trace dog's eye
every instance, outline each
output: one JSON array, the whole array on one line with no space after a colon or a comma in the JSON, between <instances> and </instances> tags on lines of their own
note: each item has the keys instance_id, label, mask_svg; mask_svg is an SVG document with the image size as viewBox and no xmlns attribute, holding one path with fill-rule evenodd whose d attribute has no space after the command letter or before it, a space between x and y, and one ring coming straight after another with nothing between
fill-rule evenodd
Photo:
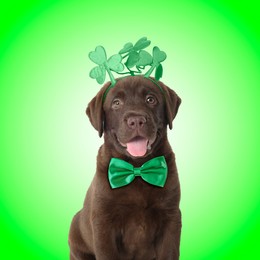
<instances>
[{"instance_id":1,"label":"dog's eye","mask_svg":"<svg viewBox=\"0 0 260 260\"><path fill-rule=\"evenodd\" d=\"M114 99L112 103L112 108L115 109L119 108L122 103L123 102L119 99Z\"/></svg>"},{"instance_id":2,"label":"dog's eye","mask_svg":"<svg viewBox=\"0 0 260 260\"><path fill-rule=\"evenodd\" d=\"M151 105L155 105L157 102L156 98L154 96L148 95L146 98L146 103Z\"/></svg>"}]
</instances>

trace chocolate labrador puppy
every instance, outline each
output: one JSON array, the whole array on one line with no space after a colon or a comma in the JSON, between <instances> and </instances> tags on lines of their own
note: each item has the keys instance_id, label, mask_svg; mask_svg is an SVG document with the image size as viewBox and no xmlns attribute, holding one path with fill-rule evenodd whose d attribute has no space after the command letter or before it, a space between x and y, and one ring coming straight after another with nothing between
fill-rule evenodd
<instances>
[{"instance_id":1,"label":"chocolate labrador puppy","mask_svg":"<svg viewBox=\"0 0 260 260\"><path fill-rule=\"evenodd\" d=\"M105 84L89 104L86 111L93 126L99 133L100 138L104 132L104 144L100 147L97 158L97 170L86 196L83 208L75 216L72 222L69 235L70 255L71 260L93 259L102 260L174 260L179 259L179 252L181 225L181 216L179 208L180 194L180 186L175 161L175 157L167 138L167 124L172 130L172 122L176 115L181 101L175 92L162 83L139 76L129 76L118 80L115 86L107 92L110 83ZM168 169L167 177L164 184L158 185L151 184L142 178L139 170L143 164L155 158L164 158ZM134 167L135 175L129 182L117 187L113 186L109 181L108 173L112 158L123 160Z\"/></svg>"}]
</instances>

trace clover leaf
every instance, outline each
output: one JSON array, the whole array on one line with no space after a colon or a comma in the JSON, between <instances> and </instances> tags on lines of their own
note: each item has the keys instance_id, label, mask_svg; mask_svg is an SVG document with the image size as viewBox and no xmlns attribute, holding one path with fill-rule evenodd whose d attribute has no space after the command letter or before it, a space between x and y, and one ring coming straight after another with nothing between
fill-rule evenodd
<instances>
[{"instance_id":1,"label":"clover leaf","mask_svg":"<svg viewBox=\"0 0 260 260\"><path fill-rule=\"evenodd\" d=\"M166 58L166 53L162 51L160 51L160 50L156 45L153 49L153 62L158 65L159 63L163 62Z\"/></svg>"},{"instance_id":2,"label":"clover leaf","mask_svg":"<svg viewBox=\"0 0 260 260\"><path fill-rule=\"evenodd\" d=\"M116 72L120 72L124 70L124 65L121 63L122 59L121 55L117 54L112 56L108 59L107 64L108 62L108 67L112 70Z\"/></svg>"},{"instance_id":3,"label":"clover leaf","mask_svg":"<svg viewBox=\"0 0 260 260\"><path fill-rule=\"evenodd\" d=\"M152 41L147 40L147 37L143 37L139 39L136 43L133 48L137 51L145 48L149 46L151 42Z\"/></svg>"},{"instance_id":4,"label":"clover leaf","mask_svg":"<svg viewBox=\"0 0 260 260\"><path fill-rule=\"evenodd\" d=\"M106 63L107 58L106 53L104 47L100 46L97 46L95 50L95 51L90 52L89 54L89 58L95 63L99 65L102 65L105 61Z\"/></svg>"},{"instance_id":5,"label":"clover leaf","mask_svg":"<svg viewBox=\"0 0 260 260\"><path fill-rule=\"evenodd\" d=\"M133 44L129 42L130 43L126 43L123 48L123 50L122 48L119 52L119 54L123 54L129 52L133 49Z\"/></svg>"},{"instance_id":6,"label":"clover leaf","mask_svg":"<svg viewBox=\"0 0 260 260\"><path fill-rule=\"evenodd\" d=\"M95 67L90 71L90 77L96 80L99 84L103 84L105 80L106 72L108 73L112 84L113 86L116 82L115 79L111 71L120 72L124 70L124 66L121 62L122 58L120 54L118 54L111 56L107 61L107 56L104 47L100 46L97 46L95 50L89 53L89 57L95 64L100 65Z\"/></svg>"},{"instance_id":7,"label":"clover leaf","mask_svg":"<svg viewBox=\"0 0 260 260\"><path fill-rule=\"evenodd\" d=\"M137 63L136 64L137 67L144 67L148 65L151 65L153 60L153 58L147 51L141 50L139 54L139 59Z\"/></svg>"},{"instance_id":8,"label":"clover leaf","mask_svg":"<svg viewBox=\"0 0 260 260\"><path fill-rule=\"evenodd\" d=\"M113 55L108 58L105 49L101 46L97 46L94 51L89 53L89 58L97 65L90 72L90 77L96 80L99 84L103 84L106 77L106 73L108 73L111 81L111 86L115 86L116 82L112 72L116 72L118 74L129 74L133 76L137 74L141 74L144 69L148 66L150 66L149 70L144 74L144 77L150 77L151 73L155 70L155 79L158 80L162 77L163 72L163 68L161 64L166 58L166 54L162 51L156 46L153 48L152 55L146 51L144 49L150 45L151 41L146 38L148 37L142 37L134 44L130 42L126 43L123 47L118 54ZM128 71L124 72L125 66ZM123 65L123 59L127 59L126 60ZM137 70L132 70L134 66Z\"/></svg>"},{"instance_id":9,"label":"clover leaf","mask_svg":"<svg viewBox=\"0 0 260 260\"><path fill-rule=\"evenodd\" d=\"M151 66L151 68L146 72L144 76L148 78L156 67L155 79L158 80L162 77L163 69L161 63L162 62L167 58L166 53L162 51L156 46L153 49L153 60Z\"/></svg>"},{"instance_id":10,"label":"clover leaf","mask_svg":"<svg viewBox=\"0 0 260 260\"><path fill-rule=\"evenodd\" d=\"M97 66L95 67L91 70L89 75L90 75L91 78L96 79L96 80L99 84L103 84L105 80L106 72L105 68L102 66Z\"/></svg>"},{"instance_id":11,"label":"clover leaf","mask_svg":"<svg viewBox=\"0 0 260 260\"><path fill-rule=\"evenodd\" d=\"M128 57L127 61L125 63L126 67L128 68L131 74L132 71L130 69L137 65L137 64L140 59L140 54L142 50L150 45L151 41L147 40L147 37L142 37L134 45L130 42L126 43L123 48L119 52L119 54L127 54L122 58Z\"/></svg>"},{"instance_id":12,"label":"clover leaf","mask_svg":"<svg viewBox=\"0 0 260 260\"><path fill-rule=\"evenodd\" d=\"M129 55L127 60L125 64L127 68L131 68L135 66L139 59L139 53L135 51L131 51L130 53L129 51Z\"/></svg>"},{"instance_id":13,"label":"clover leaf","mask_svg":"<svg viewBox=\"0 0 260 260\"><path fill-rule=\"evenodd\" d=\"M155 78L157 81L162 77L163 73L163 68L161 64L160 64L156 67L155 74Z\"/></svg>"},{"instance_id":14,"label":"clover leaf","mask_svg":"<svg viewBox=\"0 0 260 260\"><path fill-rule=\"evenodd\" d=\"M135 44L134 46L131 42L126 43L123 48L119 52L119 54L123 54L128 52L129 53L133 51L136 52L140 51L140 50L145 48L149 46L151 42L152 41L147 40L147 37L143 37L139 39Z\"/></svg>"}]
</instances>

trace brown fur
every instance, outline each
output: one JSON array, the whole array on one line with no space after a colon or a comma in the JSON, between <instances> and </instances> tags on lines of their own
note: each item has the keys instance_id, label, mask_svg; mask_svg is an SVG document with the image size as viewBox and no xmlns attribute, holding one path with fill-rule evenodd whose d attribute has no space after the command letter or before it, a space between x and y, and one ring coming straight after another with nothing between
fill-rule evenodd
<instances>
[{"instance_id":1,"label":"brown fur","mask_svg":"<svg viewBox=\"0 0 260 260\"><path fill-rule=\"evenodd\" d=\"M159 83L165 94L151 81L140 76L122 78L117 82L116 86L109 91L104 103L102 105L102 97L109 84L108 82L92 100L88 105L87 113L94 128L98 131L101 137L104 132L104 144L100 147L97 158L97 168L96 173L87 193L82 210L75 215L72 222L69 236L70 254L70 260L96 259L101 260L165 260L179 260L179 250L181 226L181 217L179 208L180 194L180 186L175 161L175 157L167 138L167 125L172 129L172 122L176 115L181 101L175 92L161 82ZM164 188L153 186L143 181L140 177L136 177L134 181L127 186L111 190L108 180L107 173L111 157L120 158L138 167L150 159L164 155L168 166L168 176ZM132 157L120 143L125 143L136 135L146 136L153 143L145 156L139 157ZM145 117L145 121L141 127L129 127L129 118L137 118ZM147 98L150 94L157 99L155 104L147 104ZM113 102L115 98L119 99L120 103Z\"/></svg>"}]
</instances>

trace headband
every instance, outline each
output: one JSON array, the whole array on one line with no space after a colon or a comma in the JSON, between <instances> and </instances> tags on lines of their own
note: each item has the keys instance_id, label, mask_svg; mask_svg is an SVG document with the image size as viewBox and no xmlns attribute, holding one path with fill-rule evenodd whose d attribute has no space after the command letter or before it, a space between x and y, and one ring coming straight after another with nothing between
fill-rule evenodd
<instances>
[{"instance_id":1,"label":"headband","mask_svg":"<svg viewBox=\"0 0 260 260\"><path fill-rule=\"evenodd\" d=\"M163 72L163 68L161 64L166 58L166 53L160 50L157 46L153 47L152 55L148 52L143 49L147 48L151 42L145 37L141 37L134 45L130 42L126 43L122 49L117 53L108 58L104 46L97 46L94 51L90 52L89 55L90 60L94 62L97 66L94 67L90 72L90 77L96 80L99 84L104 84L106 77L107 72L110 78L111 84L105 92L103 97L103 101L104 101L109 90L114 87L117 82L114 77L112 71L120 75L126 75L130 76L141 75L155 83L160 89L162 91L161 87L157 82L162 76ZM150 76L155 69L155 80L151 79ZM150 68L146 71L147 66ZM146 70L144 74L143 73Z\"/></svg>"}]
</instances>

